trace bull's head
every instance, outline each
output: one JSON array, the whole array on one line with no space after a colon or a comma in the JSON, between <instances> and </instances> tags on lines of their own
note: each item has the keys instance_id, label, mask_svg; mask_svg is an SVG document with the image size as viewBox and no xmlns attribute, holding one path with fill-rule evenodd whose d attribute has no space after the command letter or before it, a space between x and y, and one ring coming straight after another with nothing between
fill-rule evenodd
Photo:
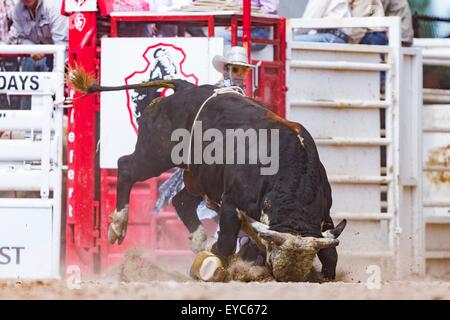
<instances>
[{"instance_id":1,"label":"bull's head","mask_svg":"<svg viewBox=\"0 0 450 320\"><path fill-rule=\"evenodd\" d=\"M325 238L303 237L287 233L270 230L269 226L254 220L239 210L239 215L242 222L241 228L246 233L255 241L259 248L267 253L267 264L271 269L274 278L278 281L304 281L312 269L314 257L319 250L327 248L335 247L339 244L339 240L335 239L343 230L345 226L345 220L334 229L324 234Z\"/></svg>"}]
</instances>

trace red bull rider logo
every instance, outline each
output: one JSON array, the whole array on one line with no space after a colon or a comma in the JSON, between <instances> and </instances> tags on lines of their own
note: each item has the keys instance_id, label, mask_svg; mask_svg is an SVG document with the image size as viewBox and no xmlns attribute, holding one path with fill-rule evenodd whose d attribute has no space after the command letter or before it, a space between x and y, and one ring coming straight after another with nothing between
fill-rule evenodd
<instances>
[{"instance_id":1,"label":"red bull rider logo","mask_svg":"<svg viewBox=\"0 0 450 320\"><path fill-rule=\"evenodd\" d=\"M160 43L148 47L141 57L146 61L146 65L144 69L139 71L135 71L124 79L126 85L131 84L144 82L152 80L165 80L182 79L193 83L198 84L199 80L197 76L193 73L189 73L183 68L186 61L189 57L182 48L169 44ZM127 99L127 106L131 124L136 134L139 126L139 120L144 109L152 100L160 96L167 96L171 94L170 90L164 89L160 90L156 90L152 88L141 88L143 89L129 90L126 91Z\"/></svg>"}]
</instances>

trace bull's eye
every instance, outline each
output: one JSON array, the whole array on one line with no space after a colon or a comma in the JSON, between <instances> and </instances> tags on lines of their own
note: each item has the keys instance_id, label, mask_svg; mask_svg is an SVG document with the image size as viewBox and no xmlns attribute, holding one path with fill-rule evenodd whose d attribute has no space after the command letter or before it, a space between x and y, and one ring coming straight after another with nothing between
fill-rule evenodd
<instances>
[{"instance_id":1,"label":"bull's eye","mask_svg":"<svg viewBox=\"0 0 450 320\"><path fill-rule=\"evenodd\" d=\"M263 211L266 212L270 211L272 207L271 201L270 200L266 198L263 203Z\"/></svg>"}]
</instances>

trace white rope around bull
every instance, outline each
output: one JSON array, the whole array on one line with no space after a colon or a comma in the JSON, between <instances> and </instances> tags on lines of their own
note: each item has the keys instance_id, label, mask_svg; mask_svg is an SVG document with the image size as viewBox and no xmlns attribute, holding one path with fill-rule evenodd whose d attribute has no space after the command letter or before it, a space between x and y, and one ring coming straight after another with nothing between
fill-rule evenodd
<instances>
[{"instance_id":1,"label":"white rope around bull","mask_svg":"<svg viewBox=\"0 0 450 320\"><path fill-rule=\"evenodd\" d=\"M203 109L210 100L218 96L218 95L231 93L236 94L242 96L246 96L244 90L241 88L237 86L230 86L232 87L227 87L215 89L212 95L205 100L197 112L191 127L190 134L188 153L187 164L187 169L185 170L189 171L189 167L191 163L191 155L192 141L192 137L194 129L195 124L199 116Z\"/></svg>"}]
</instances>

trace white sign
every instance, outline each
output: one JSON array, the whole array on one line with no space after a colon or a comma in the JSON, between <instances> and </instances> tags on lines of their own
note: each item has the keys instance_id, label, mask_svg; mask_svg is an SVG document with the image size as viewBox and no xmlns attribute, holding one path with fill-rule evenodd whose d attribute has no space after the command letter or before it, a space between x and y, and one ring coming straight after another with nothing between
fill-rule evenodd
<instances>
[{"instance_id":1,"label":"white sign","mask_svg":"<svg viewBox=\"0 0 450 320\"><path fill-rule=\"evenodd\" d=\"M27 279L49 278L53 277L52 268L52 208L0 208L0 278L18 279L16 278ZM60 239L55 239L55 241L60 241Z\"/></svg>"},{"instance_id":2,"label":"white sign","mask_svg":"<svg viewBox=\"0 0 450 320\"><path fill-rule=\"evenodd\" d=\"M58 81L60 81L55 73L49 72L1 72L0 77L0 93L19 92L42 92L44 91L49 92L53 92L57 86Z\"/></svg>"},{"instance_id":3,"label":"white sign","mask_svg":"<svg viewBox=\"0 0 450 320\"><path fill-rule=\"evenodd\" d=\"M68 12L93 12L97 11L97 1L95 0L66 0L65 3L65 11Z\"/></svg>"},{"instance_id":4,"label":"white sign","mask_svg":"<svg viewBox=\"0 0 450 320\"><path fill-rule=\"evenodd\" d=\"M211 62L214 56L223 53L223 38L107 38L102 40L101 69L101 84L105 86L114 86L139 83L155 79L183 79L199 85L217 83L222 75L214 69ZM101 168L117 168L117 161L119 157L132 153L134 150L137 137L138 124L142 111L154 97L147 95L145 90L126 90L128 91L105 92L101 93L101 141L100 164ZM161 95L168 94L161 91Z\"/></svg>"}]
</instances>

